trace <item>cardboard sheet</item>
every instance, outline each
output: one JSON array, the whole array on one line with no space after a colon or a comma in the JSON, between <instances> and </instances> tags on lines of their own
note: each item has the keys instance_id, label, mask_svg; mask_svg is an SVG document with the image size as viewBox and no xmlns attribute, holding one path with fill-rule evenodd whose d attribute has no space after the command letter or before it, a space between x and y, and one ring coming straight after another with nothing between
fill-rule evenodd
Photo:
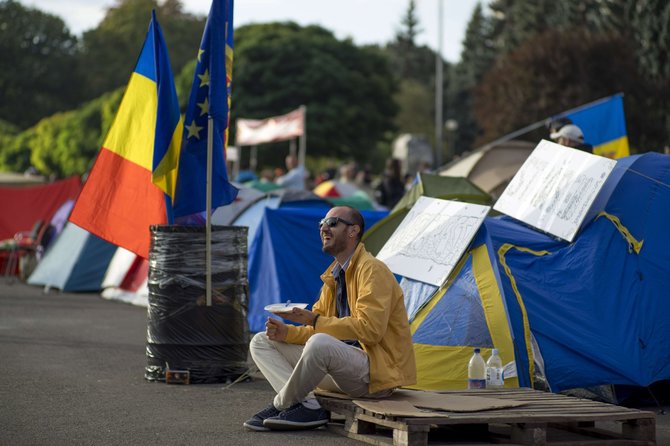
<instances>
[{"instance_id":1,"label":"cardboard sheet","mask_svg":"<svg viewBox=\"0 0 670 446\"><path fill-rule=\"evenodd\" d=\"M353 402L360 407L369 411L387 416L420 417L448 417L448 414L440 413L430 410L422 410L405 401L395 401L386 399L377 401L369 400L354 400Z\"/></svg>"},{"instance_id":2,"label":"cardboard sheet","mask_svg":"<svg viewBox=\"0 0 670 446\"><path fill-rule=\"evenodd\" d=\"M525 402L515 400L494 398L489 397L453 395L431 392L404 390L397 390L390 399L406 401L417 407L429 409L434 409L452 412L473 412L506 408L517 407L525 404Z\"/></svg>"},{"instance_id":3,"label":"cardboard sheet","mask_svg":"<svg viewBox=\"0 0 670 446\"><path fill-rule=\"evenodd\" d=\"M410 390L401 389L394 392L392 396L381 400L365 399L357 399L353 402L367 410L388 415L403 416L436 416L447 415L442 412L432 412L435 410L458 413L483 411L516 407L527 404L523 401L477 396L453 395L435 392ZM317 395L335 398L353 400L347 395L329 391L317 390ZM375 403L369 408L361 404ZM427 409L432 411L428 412L420 409ZM395 409L403 413L391 411Z\"/></svg>"}]
</instances>

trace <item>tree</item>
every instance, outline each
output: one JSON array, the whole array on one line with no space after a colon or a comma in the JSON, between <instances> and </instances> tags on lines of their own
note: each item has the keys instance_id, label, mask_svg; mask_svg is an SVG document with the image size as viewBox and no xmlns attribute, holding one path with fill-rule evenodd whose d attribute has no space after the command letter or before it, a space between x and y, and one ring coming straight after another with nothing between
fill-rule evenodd
<instances>
[{"instance_id":1,"label":"tree","mask_svg":"<svg viewBox=\"0 0 670 446\"><path fill-rule=\"evenodd\" d=\"M12 0L0 1L0 58L3 62L3 68L0 72L0 119L10 122L22 128L26 128L41 118L57 111L72 108L80 102L82 96L78 88L82 80L77 59L77 38L73 36L60 18L31 8L27 8Z\"/></svg>"},{"instance_id":2,"label":"tree","mask_svg":"<svg viewBox=\"0 0 670 446\"><path fill-rule=\"evenodd\" d=\"M3 144L3 149L0 153L0 170L23 171L32 166L36 167L40 173L60 178L72 175L81 175L91 167L115 115L124 89L118 90L85 104L78 109L53 115L42 120L36 125L16 135L0 135L0 140Z\"/></svg>"},{"instance_id":3,"label":"tree","mask_svg":"<svg viewBox=\"0 0 670 446\"><path fill-rule=\"evenodd\" d=\"M596 35L580 29L563 31L549 31L527 42L511 53L500 58L475 91L474 108L477 121L484 131L477 143L484 143L529 124L599 98L619 92L625 93L625 108L629 139L633 147L650 144L660 148L663 141L658 140L654 128L662 123L649 123L645 116L650 112L642 104L650 97L668 98L668 91L654 90L644 81L637 68L634 48L630 41L620 35Z\"/></svg>"},{"instance_id":4,"label":"tree","mask_svg":"<svg viewBox=\"0 0 670 446\"><path fill-rule=\"evenodd\" d=\"M350 40L338 41L330 31L317 26L302 27L294 23L272 23L260 25L247 25L235 30L235 58L232 89L232 123L238 118L264 118L285 113L302 105L307 105L308 154L315 156L332 156L366 161L370 158L376 145L393 126L392 120L397 110L392 98L396 87L387 59L377 47L356 47ZM276 165L287 152L283 151L273 160Z\"/></svg>"},{"instance_id":5,"label":"tree","mask_svg":"<svg viewBox=\"0 0 670 446\"><path fill-rule=\"evenodd\" d=\"M609 33L622 28L622 23L620 0L582 0L578 2L546 0L494 0L490 3L492 30L492 37L497 48L503 53L512 51L530 39L548 30L582 29L591 33Z\"/></svg>"},{"instance_id":6,"label":"tree","mask_svg":"<svg viewBox=\"0 0 670 446\"><path fill-rule=\"evenodd\" d=\"M428 138L434 133L434 93L433 89L429 89L420 83L414 80L402 80L399 85L399 89L394 98L399 108L398 114L395 119L396 127L403 133L419 134Z\"/></svg>"},{"instance_id":7,"label":"tree","mask_svg":"<svg viewBox=\"0 0 670 446\"><path fill-rule=\"evenodd\" d=\"M427 46L417 46L416 41L417 36L422 32L415 9L415 2L410 0L408 8L405 14L401 19L401 26L397 31L393 41L386 45L385 51L390 59L392 70L395 76L400 80L410 80L418 82L426 88L434 89L435 59L435 52Z\"/></svg>"},{"instance_id":8,"label":"tree","mask_svg":"<svg viewBox=\"0 0 670 446\"><path fill-rule=\"evenodd\" d=\"M670 82L670 3L665 0L627 0L625 9L623 13L626 22L638 49L637 54L644 75L651 80L665 82L666 87Z\"/></svg>"},{"instance_id":9,"label":"tree","mask_svg":"<svg viewBox=\"0 0 670 446\"><path fill-rule=\"evenodd\" d=\"M471 149L480 130L473 113L472 106L473 90L493 64L496 55L491 36L492 32L490 20L485 17L481 4L477 4L468 23L461 53L461 60L453 67L451 76L452 80L448 93L448 118L454 119L458 124L458 128L456 132L452 154L457 155Z\"/></svg>"},{"instance_id":10,"label":"tree","mask_svg":"<svg viewBox=\"0 0 670 446\"><path fill-rule=\"evenodd\" d=\"M117 0L116 4L109 8L104 18L97 28L84 33L82 59L87 71L86 85L88 98L93 98L126 84L135 64L147 31L151 16L151 12L154 8L162 28L170 55L171 64L175 72L179 72L185 64L196 57L206 18L184 13L180 0L168 0L161 4L156 0Z\"/></svg>"},{"instance_id":11,"label":"tree","mask_svg":"<svg viewBox=\"0 0 670 446\"><path fill-rule=\"evenodd\" d=\"M410 0L408 8L405 15L401 21L402 28L396 34L395 41L389 47L394 55L396 72L401 79L410 79L417 75L419 68L419 57L416 44L416 38L421 31L416 13L414 0Z\"/></svg>"}]
</instances>

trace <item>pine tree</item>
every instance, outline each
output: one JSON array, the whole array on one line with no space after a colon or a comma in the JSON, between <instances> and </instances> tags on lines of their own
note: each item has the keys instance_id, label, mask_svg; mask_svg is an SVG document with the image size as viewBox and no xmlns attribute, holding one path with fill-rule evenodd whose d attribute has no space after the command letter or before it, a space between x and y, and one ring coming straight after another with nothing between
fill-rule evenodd
<instances>
[{"instance_id":1,"label":"pine tree","mask_svg":"<svg viewBox=\"0 0 670 446\"><path fill-rule=\"evenodd\" d=\"M454 146L449 150L453 154L459 154L472 148L474 142L479 132L479 128L472 112L472 91L493 64L496 54L491 37L491 21L484 15L482 5L478 3L473 12L467 27L462 49L460 62L452 68L452 80L448 94L447 118L456 120L458 127L455 138L450 138Z\"/></svg>"}]
</instances>

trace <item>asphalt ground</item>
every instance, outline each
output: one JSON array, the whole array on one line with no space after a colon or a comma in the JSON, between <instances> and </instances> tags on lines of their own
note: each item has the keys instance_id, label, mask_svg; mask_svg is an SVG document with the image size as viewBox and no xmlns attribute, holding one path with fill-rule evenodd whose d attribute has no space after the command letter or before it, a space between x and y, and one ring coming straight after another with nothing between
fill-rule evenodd
<instances>
[{"instance_id":1,"label":"asphalt ground","mask_svg":"<svg viewBox=\"0 0 670 446\"><path fill-rule=\"evenodd\" d=\"M224 384L170 385L145 380L146 309L117 302L107 301L94 294L43 293L42 289L16 282L11 285L0 281L0 445L245 445L357 445L362 444L322 429L293 432L251 432L241 427L244 421L271 401L274 393L268 383L260 377L230 386ZM657 415L657 441L659 445L670 445L670 415Z\"/></svg>"},{"instance_id":2,"label":"asphalt ground","mask_svg":"<svg viewBox=\"0 0 670 446\"><path fill-rule=\"evenodd\" d=\"M147 322L146 309L117 302L107 301L94 294L42 293L42 289L20 283L0 283L0 445L275 445L279 443L295 445L355 445L359 443L323 429L295 432L251 432L241 426L245 420L271 402L274 393L266 380L259 378L229 386L225 384L172 385L144 380L144 369L147 363L145 349Z\"/></svg>"}]
</instances>

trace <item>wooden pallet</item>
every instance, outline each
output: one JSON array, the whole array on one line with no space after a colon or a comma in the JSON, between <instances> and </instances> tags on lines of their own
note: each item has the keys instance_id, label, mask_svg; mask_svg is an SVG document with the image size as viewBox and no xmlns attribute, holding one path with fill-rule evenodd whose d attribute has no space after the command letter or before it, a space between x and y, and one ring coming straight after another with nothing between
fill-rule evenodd
<instances>
[{"instance_id":1,"label":"wooden pallet","mask_svg":"<svg viewBox=\"0 0 670 446\"><path fill-rule=\"evenodd\" d=\"M529 445L553 445L589 446L604 445L656 445L655 413L637 410L589 400L523 388L522 389L470 390L441 392L449 395L476 396L522 401L527 403L519 407L473 412L448 412L449 417L417 418L393 417L376 414L362 409L350 400L334 398L321 395L317 397L322 406L331 412L331 421L329 429L351 438L375 445L396 445L419 446L434 444L436 440L443 444L462 444L476 441L480 444L499 443ZM610 427L620 428L619 433ZM611 429L602 429L603 424Z\"/></svg>"}]
</instances>

